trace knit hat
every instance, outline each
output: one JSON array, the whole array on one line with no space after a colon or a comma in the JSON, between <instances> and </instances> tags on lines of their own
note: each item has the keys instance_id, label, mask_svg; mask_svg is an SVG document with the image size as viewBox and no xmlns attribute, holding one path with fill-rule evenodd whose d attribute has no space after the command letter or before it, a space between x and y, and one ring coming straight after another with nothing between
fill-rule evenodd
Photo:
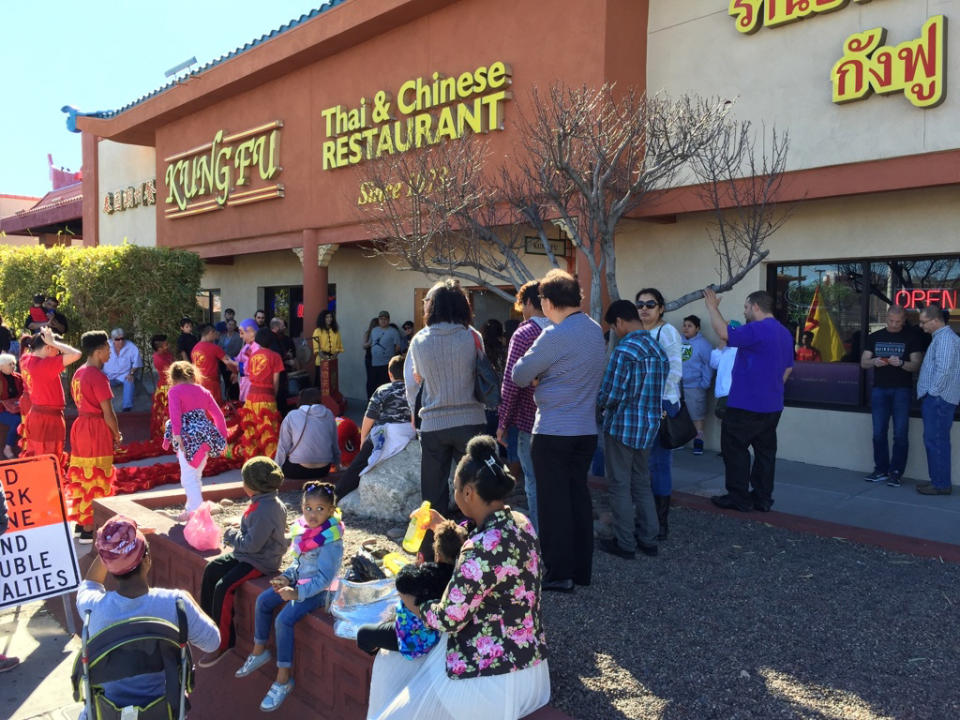
<instances>
[{"instance_id":1,"label":"knit hat","mask_svg":"<svg viewBox=\"0 0 960 720\"><path fill-rule=\"evenodd\" d=\"M110 519L98 530L95 545L100 558L107 570L114 575L124 575L131 572L139 566L147 549L146 539L134 520L120 515L116 515Z\"/></svg>"},{"instance_id":2,"label":"knit hat","mask_svg":"<svg viewBox=\"0 0 960 720\"><path fill-rule=\"evenodd\" d=\"M266 493L275 491L279 489L284 480L283 470L270 458L265 456L257 456L246 461L242 467L241 474L244 485L258 493Z\"/></svg>"}]
</instances>

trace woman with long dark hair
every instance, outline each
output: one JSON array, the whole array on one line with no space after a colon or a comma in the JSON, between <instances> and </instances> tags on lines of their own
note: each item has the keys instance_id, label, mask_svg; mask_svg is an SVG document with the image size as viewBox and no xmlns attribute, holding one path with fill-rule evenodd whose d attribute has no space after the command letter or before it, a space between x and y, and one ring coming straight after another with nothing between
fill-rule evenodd
<instances>
[{"instance_id":1,"label":"woman with long dark hair","mask_svg":"<svg viewBox=\"0 0 960 720\"><path fill-rule=\"evenodd\" d=\"M337 356L344 351L337 321L333 312L327 309L320 312L317 317L315 330L312 335L312 357L315 363L315 372L314 385L321 388L324 395L331 396L338 390L338 365Z\"/></svg>"},{"instance_id":2,"label":"woman with long dark hair","mask_svg":"<svg viewBox=\"0 0 960 720\"><path fill-rule=\"evenodd\" d=\"M421 474L421 496L440 512L445 513L449 507L448 478L452 462L460 460L470 439L483 432L486 419L483 406L474 395L477 355L482 349L482 338L470 325L472 314L467 297L457 281L450 279L436 283L423 298L425 327L413 337L404 365L404 375L408 402L415 413L419 394L420 443L422 451Z\"/></svg>"}]
</instances>

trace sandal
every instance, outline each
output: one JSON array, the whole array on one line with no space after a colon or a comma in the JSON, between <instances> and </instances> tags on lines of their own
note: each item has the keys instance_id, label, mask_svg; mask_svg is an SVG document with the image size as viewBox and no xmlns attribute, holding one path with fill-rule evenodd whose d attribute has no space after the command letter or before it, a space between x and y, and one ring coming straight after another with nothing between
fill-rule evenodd
<instances>
[{"instance_id":1,"label":"sandal","mask_svg":"<svg viewBox=\"0 0 960 720\"><path fill-rule=\"evenodd\" d=\"M380 547L376 538L371 538L364 541L361 545L362 549L369 553L373 558L379 560L389 554L390 550Z\"/></svg>"}]
</instances>

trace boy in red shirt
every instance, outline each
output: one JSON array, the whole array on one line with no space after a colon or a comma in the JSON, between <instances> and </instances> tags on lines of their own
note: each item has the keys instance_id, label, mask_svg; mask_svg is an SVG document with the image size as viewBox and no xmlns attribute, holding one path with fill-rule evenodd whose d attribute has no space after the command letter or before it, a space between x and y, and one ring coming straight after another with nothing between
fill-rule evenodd
<instances>
[{"instance_id":1,"label":"boy in red shirt","mask_svg":"<svg viewBox=\"0 0 960 720\"><path fill-rule=\"evenodd\" d=\"M80 351L60 341L49 327L44 327L32 341L30 354L21 360L21 373L30 397L30 408L25 421L26 448L23 455L28 456L52 454L59 459L62 455L65 438L65 427L64 414L65 397L60 375L65 367L82 358Z\"/></svg>"},{"instance_id":2,"label":"boy in red shirt","mask_svg":"<svg viewBox=\"0 0 960 720\"><path fill-rule=\"evenodd\" d=\"M200 372L202 386L206 388L213 396L218 405L222 404L219 367L219 363L223 363L233 372L237 372L237 365L233 360L227 357L224 350L216 342L218 334L214 326L210 324L204 324L200 329L200 341L192 348L191 357L192 362Z\"/></svg>"},{"instance_id":3,"label":"boy in red shirt","mask_svg":"<svg viewBox=\"0 0 960 720\"><path fill-rule=\"evenodd\" d=\"M259 455L274 456L277 447L280 419L276 403L276 392L278 387L280 374L284 369L283 361L280 355L267 347L272 335L270 329L264 328L256 332L255 341L260 347L250 356L245 365L245 372L249 379L249 388L244 405L239 412L241 431L240 441L242 456L248 459Z\"/></svg>"},{"instance_id":4,"label":"boy in red shirt","mask_svg":"<svg viewBox=\"0 0 960 720\"><path fill-rule=\"evenodd\" d=\"M69 518L82 527L78 542L86 544L93 542L93 524L92 503L94 499L112 495L116 472L113 464L115 448L122 440L112 402L113 395L109 380L101 369L110 357L110 338L105 331L90 331L81 335L81 347L87 354L87 361L74 375L71 384L71 393L78 411L78 417L71 427L71 454L65 485Z\"/></svg>"}]
</instances>

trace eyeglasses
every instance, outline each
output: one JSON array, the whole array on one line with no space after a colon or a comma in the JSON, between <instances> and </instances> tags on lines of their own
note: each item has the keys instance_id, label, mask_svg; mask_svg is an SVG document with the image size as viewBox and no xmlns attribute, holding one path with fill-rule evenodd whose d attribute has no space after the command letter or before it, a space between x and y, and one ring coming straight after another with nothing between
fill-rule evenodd
<instances>
[{"instance_id":1,"label":"eyeglasses","mask_svg":"<svg viewBox=\"0 0 960 720\"><path fill-rule=\"evenodd\" d=\"M636 301L636 308L646 308L651 309L655 308L659 306L658 302L654 300L647 301Z\"/></svg>"},{"instance_id":2,"label":"eyeglasses","mask_svg":"<svg viewBox=\"0 0 960 720\"><path fill-rule=\"evenodd\" d=\"M121 341L125 340L125 337L123 336L119 336L114 338L112 338L116 341Z\"/></svg>"}]
</instances>

